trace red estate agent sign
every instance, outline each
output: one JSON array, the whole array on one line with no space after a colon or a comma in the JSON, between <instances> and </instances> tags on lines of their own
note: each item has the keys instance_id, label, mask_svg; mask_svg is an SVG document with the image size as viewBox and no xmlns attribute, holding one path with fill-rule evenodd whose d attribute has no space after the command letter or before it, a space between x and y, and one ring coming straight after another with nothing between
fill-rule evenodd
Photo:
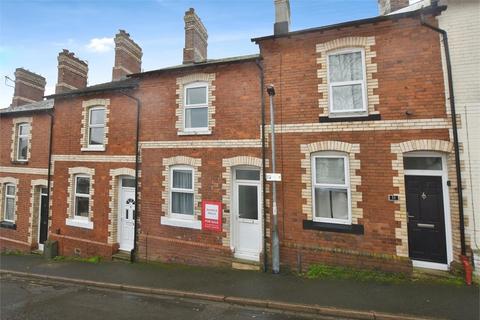
<instances>
[{"instance_id":1,"label":"red estate agent sign","mask_svg":"<svg viewBox=\"0 0 480 320\"><path fill-rule=\"evenodd\" d=\"M202 203L202 230L210 230L220 232L222 231L222 202L203 200Z\"/></svg>"}]
</instances>

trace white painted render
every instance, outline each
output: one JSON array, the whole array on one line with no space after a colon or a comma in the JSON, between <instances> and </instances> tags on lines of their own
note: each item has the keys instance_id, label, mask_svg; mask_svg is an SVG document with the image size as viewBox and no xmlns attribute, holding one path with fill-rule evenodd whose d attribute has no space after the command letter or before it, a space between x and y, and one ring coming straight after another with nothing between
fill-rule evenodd
<instances>
[{"instance_id":1,"label":"white painted render","mask_svg":"<svg viewBox=\"0 0 480 320\"><path fill-rule=\"evenodd\" d=\"M461 125L459 129L459 140L461 145L462 176L464 187L464 191L467 241L470 241L470 246L476 253L476 272L480 274L480 0L445 0L440 4L447 4L447 9L438 17L439 27L447 31L451 58L455 99L457 112L461 119Z\"/></svg>"}]
</instances>

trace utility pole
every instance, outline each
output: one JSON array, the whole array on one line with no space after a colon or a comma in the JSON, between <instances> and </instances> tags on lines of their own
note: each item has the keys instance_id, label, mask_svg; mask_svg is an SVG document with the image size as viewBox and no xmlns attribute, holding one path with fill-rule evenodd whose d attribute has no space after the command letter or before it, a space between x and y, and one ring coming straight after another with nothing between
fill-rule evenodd
<instances>
[{"instance_id":1,"label":"utility pole","mask_svg":"<svg viewBox=\"0 0 480 320\"><path fill-rule=\"evenodd\" d=\"M273 210L272 215L273 215L272 232L272 270L274 274L278 274L280 270L279 244L278 229L277 203L276 200L276 181L281 181L276 178L271 178L270 180L272 183L272 206ZM267 85L267 92L269 96L270 104L270 113L271 133L272 167L272 175L276 175L275 150L275 126L274 107L274 103L273 98L275 95L275 90L273 84Z\"/></svg>"}]
</instances>

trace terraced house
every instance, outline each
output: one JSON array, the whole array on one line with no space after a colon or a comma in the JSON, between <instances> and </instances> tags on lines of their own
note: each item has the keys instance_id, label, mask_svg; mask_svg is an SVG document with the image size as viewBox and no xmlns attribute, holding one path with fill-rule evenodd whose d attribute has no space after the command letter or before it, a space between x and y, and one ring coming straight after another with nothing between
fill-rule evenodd
<instances>
[{"instance_id":1,"label":"terraced house","mask_svg":"<svg viewBox=\"0 0 480 320\"><path fill-rule=\"evenodd\" d=\"M85 256L100 255L109 258L123 254L136 259L243 268L268 268L271 257L272 211L271 185L264 177L270 171L271 134L266 84L273 84L275 88L277 171L282 177L277 194L281 265L288 268L302 270L315 263L320 263L409 272L416 266L446 270L460 262L460 256L471 253L465 240L463 212L458 200L456 144L451 112L446 95L440 38L428 25L437 26L437 18L447 8L434 4L414 10L391 12L408 6L408 1L380 1L381 16L299 31L290 31L290 8L287 0L275 0L276 18L273 35L252 39L259 47L261 54L215 60L207 59L208 35L206 28L192 8L185 13L185 46L181 65L141 73L142 50L123 29L115 37L115 60L111 82L87 87L88 65L67 50L59 54L57 92L45 101L54 101L55 117L52 135L49 239L58 240L60 254ZM17 141L10 113L14 107L2 113L2 167L5 161L4 137ZM12 186L14 176L1 168L7 186ZM35 214L17 209L17 214L34 221ZM24 234L30 236L37 231L32 227ZM14 236L2 232L2 241ZM6 130L3 124L8 118L11 124Z\"/></svg>"},{"instance_id":2,"label":"terraced house","mask_svg":"<svg viewBox=\"0 0 480 320\"><path fill-rule=\"evenodd\" d=\"M15 84L14 95L11 106L5 109L0 109L0 131L1 135L0 148L0 250L18 250L27 251L41 249L48 234L48 172L50 133L53 122L52 110L53 106L53 100L43 100L46 82L45 78L21 67L15 70Z\"/></svg>"}]
</instances>

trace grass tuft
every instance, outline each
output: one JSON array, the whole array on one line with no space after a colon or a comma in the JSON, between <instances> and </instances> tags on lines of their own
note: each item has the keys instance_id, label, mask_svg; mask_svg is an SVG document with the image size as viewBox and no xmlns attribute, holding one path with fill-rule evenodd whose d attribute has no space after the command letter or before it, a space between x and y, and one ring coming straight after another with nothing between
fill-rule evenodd
<instances>
[{"instance_id":1,"label":"grass tuft","mask_svg":"<svg viewBox=\"0 0 480 320\"><path fill-rule=\"evenodd\" d=\"M85 258L77 257L57 256L56 257L52 259L55 261L66 261L85 262L90 263L97 264L102 261L100 256L94 256Z\"/></svg>"},{"instance_id":2,"label":"grass tuft","mask_svg":"<svg viewBox=\"0 0 480 320\"><path fill-rule=\"evenodd\" d=\"M322 279L345 280L350 280L362 282L373 282L397 284L400 283L411 283L440 284L461 286L465 284L462 275L454 274L445 274L445 276L434 276L427 274L414 274L413 276L402 273L393 273L374 270L364 270L345 267L329 266L316 264L318 265L312 265L303 276L309 279Z\"/></svg>"}]
</instances>

